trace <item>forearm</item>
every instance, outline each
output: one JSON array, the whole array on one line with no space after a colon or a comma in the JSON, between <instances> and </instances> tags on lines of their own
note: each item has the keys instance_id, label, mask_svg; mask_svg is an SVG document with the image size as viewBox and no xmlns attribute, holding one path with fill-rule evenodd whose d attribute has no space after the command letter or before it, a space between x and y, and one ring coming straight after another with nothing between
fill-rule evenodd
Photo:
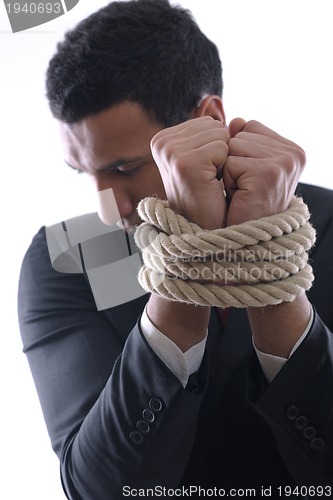
<instances>
[{"instance_id":1,"label":"forearm","mask_svg":"<svg viewBox=\"0 0 333 500\"><path fill-rule=\"evenodd\" d=\"M159 329L164 335L168 337L184 352L205 338L207 330L210 314L210 308L200 306L190 305L183 303L170 301L152 293L147 306L147 312L150 319L157 329Z\"/></svg>"},{"instance_id":2,"label":"forearm","mask_svg":"<svg viewBox=\"0 0 333 500\"><path fill-rule=\"evenodd\" d=\"M311 305L306 296L307 295L298 296L293 302L287 302L274 306L268 306L261 308L247 308L248 315L256 347L261 351L265 353L287 358L296 343L302 335L309 321L311 313Z\"/></svg>"},{"instance_id":3,"label":"forearm","mask_svg":"<svg viewBox=\"0 0 333 500\"><path fill-rule=\"evenodd\" d=\"M333 380L332 366L333 356L333 335L314 310L314 320L309 333L272 383L268 385L260 369L255 355L250 359L248 389L247 397L254 409L260 413L272 430L284 461L289 471L299 485L318 485L333 484L332 472L333 450L333 443L331 435L332 423L332 393L331 388Z\"/></svg>"},{"instance_id":4,"label":"forearm","mask_svg":"<svg viewBox=\"0 0 333 500\"><path fill-rule=\"evenodd\" d=\"M64 449L61 460L62 478L69 498L100 499L121 497L123 485L140 488L146 488L161 485L172 488L178 485L189 458L195 437L195 428L198 411L204 393L196 394L183 390L178 380L148 347L137 326L128 338L122 354L114 365L111 375L97 401L84 420L78 431Z\"/></svg>"}]
</instances>

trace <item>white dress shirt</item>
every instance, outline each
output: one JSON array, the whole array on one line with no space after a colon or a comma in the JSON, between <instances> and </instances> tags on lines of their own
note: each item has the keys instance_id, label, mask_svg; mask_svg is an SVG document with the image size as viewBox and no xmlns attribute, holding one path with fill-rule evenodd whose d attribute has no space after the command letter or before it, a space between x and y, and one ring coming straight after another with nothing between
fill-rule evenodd
<instances>
[{"instance_id":1,"label":"white dress shirt","mask_svg":"<svg viewBox=\"0 0 333 500\"><path fill-rule=\"evenodd\" d=\"M207 336L200 342L183 353L176 344L155 327L148 316L147 311L145 307L140 324L142 332L150 346L159 357L180 381L184 388L187 384L190 375L198 370L202 361L206 344ZM288 358L283 358L264 353L257 348L253 341L253 345L262 369L268 382L271 383L274 378L293 354L303 341L307 335L312 325L314 314L311 307L311 314L309 322L303 334L293 348Z\"/></svg>"}]
</instances>

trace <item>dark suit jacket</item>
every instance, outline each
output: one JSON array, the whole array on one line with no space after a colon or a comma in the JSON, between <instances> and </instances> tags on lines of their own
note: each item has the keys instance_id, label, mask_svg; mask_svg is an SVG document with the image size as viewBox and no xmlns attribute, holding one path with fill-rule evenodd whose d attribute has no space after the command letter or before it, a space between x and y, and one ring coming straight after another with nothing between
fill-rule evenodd
<instances>
[{"instance_id":1,"label":"dark suit jacket","mask_svg":"<svg viewBox=\"0 0 333 500\"><path fill-rule=\"evenodd\" d=\"M142 488L161 486L172 488L191 485L226 488L256 488L258 498L260 486L299 485L304 486L333 485L333 338L329 329L333 329L333 303L332 299L333 265L332 253L333 243L333 192L317 187L300 185L299 192L309 206L319 236L311 257L316 280L308 295L316 311L313 325L306 339L270 385L266 382L252 347L250 329L245 310L232 310L225 329L220 323L216 311L212 309L207 348L200 370L191 377L185 389L147 344L137 323L149 295L98 313L88 283L83 275L57 273L51 266L43 228L35 237L23 261L19 291L19 317L24 349L29 361L53 447L60 460L63 485L68 499L103 500L123 498L123 487Z\"/></svg>"}]
</instances>

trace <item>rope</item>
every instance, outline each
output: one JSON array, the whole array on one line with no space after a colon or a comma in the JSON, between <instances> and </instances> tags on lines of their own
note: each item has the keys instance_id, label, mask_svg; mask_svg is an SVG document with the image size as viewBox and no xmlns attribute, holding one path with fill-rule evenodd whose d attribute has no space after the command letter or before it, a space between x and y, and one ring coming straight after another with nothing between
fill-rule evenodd
<instances>
[{"instance_id":1,"label":"rope","mask_svg":"<svg viewBox=\"0 0 333 500\"><path fill-rule=\"evenodd\" d=\"M135 235L136 244L142 251L144 265L140 270L138 278L142 287L148 291L157 293L170 300L179 301L199 305L225 307L258 307L290 301L310 288L314 278L308 260L308 251L315 243L315 231L309 222L310 214L302 199L294 197L288 209L284 212L245 223L211 231L205 230L172 211L166 202L155 198L146 198L139 203L138 210L139 215L144 222L137 228Z\"/></svg>"}]
</instances>

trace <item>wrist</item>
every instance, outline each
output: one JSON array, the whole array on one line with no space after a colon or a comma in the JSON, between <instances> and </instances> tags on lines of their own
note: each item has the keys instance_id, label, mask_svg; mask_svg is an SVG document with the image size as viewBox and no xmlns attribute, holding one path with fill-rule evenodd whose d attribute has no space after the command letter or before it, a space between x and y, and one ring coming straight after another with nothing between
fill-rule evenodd
<instances>
[{"instance_id":1,"label":"wrist","mask_svg":"<svg viewBox=\"0 0 333 500\"><path fill-rule=\"evenodd\" d=\"M297 297L293 302L284 302L275 306L268 306L261 308L248 308L247 311L253 335L253 339L256 346L261 352L287 359L296 344L302 336L308 325L311 315L312 307L305 295Z\"/></svg>"},{"instance_id":2,"label":"wrist","mask_svg":"<svg viewBox=\"0 0 333 500\"><path fill-rule=\"evenodd\" d=\"M184 352L200 342L206 337L211 308L170 301L153 293L150 298L147 305L147 314L150 320L154 325L160 331L171 340Z\"/></svg>"}]
</instances>

